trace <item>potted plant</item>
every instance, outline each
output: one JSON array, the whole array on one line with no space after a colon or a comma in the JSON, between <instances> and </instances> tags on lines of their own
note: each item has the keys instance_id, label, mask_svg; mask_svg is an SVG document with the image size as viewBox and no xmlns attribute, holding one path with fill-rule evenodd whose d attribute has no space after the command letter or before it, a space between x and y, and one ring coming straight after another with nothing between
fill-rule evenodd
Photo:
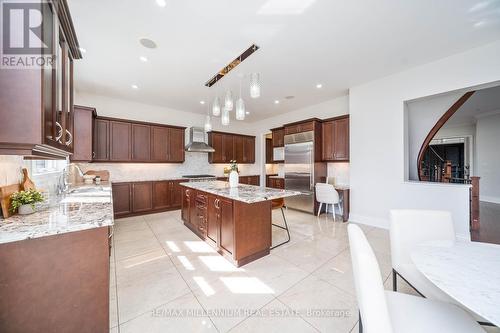
<instances>
[{"instance_id":1,"label":"potted plant","mask_svg":"<svg viewBox=\"0 0 500 333\"><path fill-rule=\"evenodd\" d=\"M237 187L239 182L238 166L237 165L236 160L231 160L230 163L230 167L231 171L229 175L229 183L230 187Z\"/></svg>"},{"instance_id":2,"label":"potted plant","mask_svg":"<svg viewBox=\"0 0 500 333\"><path fill-rule=\"evenodd\" d=\"M11 212L15 212L17 209L19 214L24 215L31 214L35 212L35 204L44 201L42 194L38 191L34 189L28 189L30 190L16 192L11 195L11 203L10 208Z\"/></svg>"}]
</instances>

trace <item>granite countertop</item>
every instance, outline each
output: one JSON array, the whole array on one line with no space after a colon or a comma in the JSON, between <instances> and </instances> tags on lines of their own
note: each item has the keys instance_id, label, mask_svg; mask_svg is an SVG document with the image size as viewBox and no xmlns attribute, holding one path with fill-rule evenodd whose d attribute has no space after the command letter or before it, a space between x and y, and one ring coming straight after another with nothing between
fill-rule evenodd
<instances>
[{"instance_id":1,"label":"granite countertop","mask_svg":"<svg viewBox=\"0 0 500 333\"><path fill-rule=\"evenodd\" d=\"M51 203L45 203L38 205L38 211L30 215L15 215L7 219L0 219L0 244L28 239L54 235L113 225L113 209L112 200L111 183L102 181L101 185L80 185L72 187L68 193Z\"/></svg>"},{"instance_id":2,"label":"granite countertop","mask_svg":"<svg viewBox=\"0 0 500 333\"><path fill-rule=\"evenodd\" d=\"M249 185L239 184L237 187L231 188L228 182L220 181L208 181L206 182L195 182L181 183L183 186L202 191L246 203L253 203L276 199L298 195L301 193L296 191L285 190Z\"/></svg>"}]
</instances>

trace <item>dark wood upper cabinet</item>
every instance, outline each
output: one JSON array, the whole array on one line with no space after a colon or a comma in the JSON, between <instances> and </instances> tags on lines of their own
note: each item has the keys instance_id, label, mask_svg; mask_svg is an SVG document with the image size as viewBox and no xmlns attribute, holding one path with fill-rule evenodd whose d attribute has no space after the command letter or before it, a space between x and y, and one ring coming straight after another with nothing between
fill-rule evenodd
<instances>
[{"instance_id":1,"label":"dark wood upper cabinet","mask_svg":"<svg viewBox=\"0 0 500 333\"><path fill-rule=\"evenodd\" d=\"M235 136L233 140L234 150L234 158L237 162L238 163L244 163L245 161L245 151L244 153L245 146L245 142L244 137L240 136Z\"/></svg>"},{"instance_id":2,"label":"dark wood upper cabinet","mask_svg":"<svg viewBox=\"0 0 500 333\"><path fill-rule=\"evenodd\" d=\"M169 155L168 162L184 162L185 156L185 128L169 128Z\"/></svg>"},{"instance_id":3,"label":"dark wood upper cabinet","mask_svg":"<svg viewBox=\"0 0 500 333\"><path fill-rule=\"evenodd\" d=\"M94 124L94 162L108 161L112 162L173 163L183 163L185 158L184 149L184 138L185 128L172 126L117 119L104 117L96 117Z\"/></svg>"},{"instance_id":4,"label":"dark wood upper cabinet","mask_svg":"<svg viewBox=\"0 0 500 333\"><path fill-rule=\"evenodd\" d=\"M255 163L255 137L243 137L243 163Z\"/></svg>"},{"instance_id":5,"label":"dark wood upper cabinet","mask_svg":"<svg viewBox=\"0 0 500 333\"><path fill-rule=\"evenodd\" d=\"M166 127L155 126L151 126L151 160L157 162L161 162L169 160L168 159L169 145L169 129Z\"/></svg>"},{"instance_id":6,"label":"dark wood upper cabinet","mask_svg":"<svg viewBox=\"0 0 500 333\"><path fill-rule=\"evenodd\" d=\"M109 142L110 124L109 120L99 119L94 119L94 128L93 151L93 161L109 161L110 156L109 153Z\"/></svg>"},{"instance_id":7,"label":"dark wood upper cabinet","mask_svg":"<svg viewBox=\"0 0 500 333\"><path fill-rule=\"evenodd\" d=\"M209 153L208 156L209 163L228 163L232 160L236 160L239 164L246 164L255 163L255 137L246 135L218 132L213 131L208 133L208 144L215 149L215 153Z\"/></svg>"},{"instance_id":8,"label":"dark wood upper cabinet","mask_svg":"<svg viewBox=\"0 0 500 333\"><path fill-rule=\"evenodd\" d=\"M230 161L235 159L234 142L234 136L232 135L225 134L223 137L223 154L222 159L223 157L223 162L229 163Z\"/></svg>"},{"instance_id":9,"label":"dark wood upper cabinet","mask_svg":"<svg viewBox=\"0 0 500 333\"><path fill-rule=\"evenodd\" d=\"M131 124L132 134L132 160L135 161L145 162L150 161L151 155L151 148L150 150L151 142L151 126L147 125L137 124Z\"/></svg>"},{"instance_id":10,"label":"dark wood upper cabinet","mask_svg":"<svg viewBox=\"0 0 500 333\"><path fill-rule=\"evenodd\" d=\"M125 162L131 160L131 124L127 122L117 121L110 121L110 136L109 134L110 142L110 161L121 161Z\"/></svg>"},{"instance_id":11,"label":"dark wood upper cabinet","mask_svg":"<svg viewBox=\"0 0 500 333\"><path fill-rule=\"evenodd\" d=\"M132 183L113 183L112 187L113 201L113 205L114 215L117 217L130 214L132 213L132 194L131 189Z\"/></svg>"},{"instance_id":12,"label":"dark wood upper cabinet","mask_svg":"<svg viewBox=\"0 0 500 333\"><path fill-rule=\"evenodd\" d=\"M152 210L153 206L153 193L152 182L138 182L136 183L132 183L132 208L134 213L148 211Z\"/></svg>"},{"instance_id":13,"label":"dark wood upper cabinet","mask_svg":"<svg viewBox=\"0 0 500 333\"><path fill-rule=\"evenodd\" d=\"M74 119L73 142L73 155L70 156L71 161L86 162L92 161L93 157L93 134L94 118L96 114L94 108L92 108L81 106L74 106Z\"/></svg>"},{"instance_id":14,"label":"dark wood upper cabinet","mask_svg":"<svg viewBox=\"0 0 500 333\"><path fill-rule=\"evenodd\" d=\"M266 138L266 164L270 164L273 163L273 143L271 138Z\"/></svg>"},{"instance_id":15,"label":"dark wood upper cabinet","mask_svg":"<svg viewBox=\"0 0 500 333\"><path fill-rule=\"evenodd\" d=\"M325 120L322 125L322 157L324 161L340 162L349 161L349 116L343 116Z\"/></svg>"},{"instance_id":16,"label":"dark wood upper cabinet","mask_svg":"<svg viewBox=\"0 0 500 333\"><path fill-rule=\"evenodd\" d=\"M32 156L42 156L46 158L63 158L73 153L74 141L74 113L73 60L81 58L78 42L71 20L71 16L66 1L54 1L40 2L42 20L40 29L42 42L50 48L43 56L55 56L56 62L52 68L12 69L2 69L0 77L0 138L0 154Z\"/></svg>"},{"instance_id":17,"label":"dark wood upper cabinet","mask_svg":"<svg viewBox=\"0 0 500 333\"><path fill-rule=\"evenodd\" d=\"M278 147L283 147L284 145L284 139L285 131L283 127L279 127L281 128L276 128L271 130L272 132L272 144L273 148Z\"/></svg>"},{"instance_id":18,"label":"dark wood upper cabinet","mask_svg":"<svg viewBox=\"0 0 500 333\"><path fill-rule=\"evenodd\" d=\"M321 120L315 118L295 123L285 125L284 135L288 135L293 134L304 132L313 131L316 129L316 122L320 121Z\"/></svg>"}]
</instances>

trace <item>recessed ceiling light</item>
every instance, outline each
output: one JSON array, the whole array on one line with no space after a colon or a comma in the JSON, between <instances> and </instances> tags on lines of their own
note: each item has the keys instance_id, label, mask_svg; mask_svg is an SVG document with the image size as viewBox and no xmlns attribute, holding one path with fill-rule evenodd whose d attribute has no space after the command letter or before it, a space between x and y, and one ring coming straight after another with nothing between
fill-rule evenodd
<instances>
[{"instance_id":1,"label":"recessed ceiling light","mask_svg":"<svg viewBox=\"0 0 500 333\"><path fill-rule=\"evenodd\" d=\"M164 0L156 0L157 5L161 7L165 7L166 5L166 1Z\"/></svg>"},{"instance_id":2,"label":"recessed ceiling light","mask_svg":"<svg viewBox=\"0 0 500 333\"><path fill-rule=\"evenodd\" d=\"M321 89L322 88L322 84L316 84L316 88Z\"/></svg>"},{"instance_id":3,"label":"recessed ceiling light","mask_svg":"<svg viewBox=\"0 0 500 333\"><path fill-rule=\"evenodd\" d=\"M251 113L248 111L245 112L247 116L248 115Z\"/></svg>"},{"instance_id":4,"label":"recessed ceiling light","mask_svg":"<svg viewBox=\"0 0 500 333\"><path fill-rule=\"evenodd\" d=\"M143 62L147 62L148 60L148 58L144 56L140 56L140 58L139 59Z\"/></svg>"},{"instance_id":5,"label":"recessed ceiling light","mask_svg":"<svg viewBox=\"0 0 500 333\"><path fill-rule=\"evenodd\" d=\"M138 85L134 84L133 84L130 86L134 89L138 89L139 88Z\"/></svg>"},{"instance_id":6,"label":"recessed ceiling light","mask_svg":"<svg viewBox=\"0 0 500 333\"><path fill-rule=\"evenodd\" d=\"M82 47L79 48L79 49L82 53L86 53L86 49Z\"/></svg>"},{"instance_id":7,"label":"recessed ceiling light","mask_svg":"<svg viewBox=\"0 0 500 333\"><path fill-rule=\"evenodd\" d=\"M275 104L279 104L281 102L279 100L275 100L274 102Z\"/></svg>"},{"instance_id":8,"label":"recessed ceiling light","mask_svg":"<svg viewBox=\"0 0 500 333\"><path fill-rule=\"evenodd\" d=\"M157 47L156 43L152 40L147 38L141 38L139 41L141 45L147 48L152 49L156 48Z\"/></svg>"},{"instance_id":9,"label":"recessed ceiling light","mask_svg":"<svg viewBox=\"0 0 500 333\"><path fill-rule=\"evenodd\" d=\"M201 100L200 103L202 105L206 104L205 103L205 101Z\"/></svg>"}]
</instances>

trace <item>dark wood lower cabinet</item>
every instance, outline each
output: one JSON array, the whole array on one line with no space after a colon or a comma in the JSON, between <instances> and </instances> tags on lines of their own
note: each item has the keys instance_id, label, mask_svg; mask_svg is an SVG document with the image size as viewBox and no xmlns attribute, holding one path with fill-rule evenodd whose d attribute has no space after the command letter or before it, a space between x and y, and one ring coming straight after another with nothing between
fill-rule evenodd
<instances>
[{"instance_id":1,"label":"dark wood lower cabinet","mask_svg":"<svg viewBox=\"0 0 500 333\"><path fill-rule=\"evenodd\" d=\"M113 191L113 198L114 214L115 218L120 218L130 216L135 216L171 210L180 209L182 205L183 193L179 184L185 180L166 180L162 181L139 182L121 183L113 183L112 187Z\"/></svg>"},{"instance_id":2,"label":"dark wood lower cabinet","mask_svg":"<svg viewBox=\"0 0 500 333\"><path fill-rule=\"evenodd\" d=\"M183 194L181 213L184 224L198 236L212 246L220 253L239 267L270 253L271 239L271 201L266 201L249 204L185 187L181 190Z\"/></svg>"},{"instance_id":3,"label":"dark wood lower cabinet","mask_svg":"<svg viewBox=\"0 0 500 333\"><path fill-rule=\"evenodd\" d=\"M109 332L109 253L108 226L92 229L1 244L0 249L0 332Z\"/></svg>"},{"instance_id":4,"label":"dark wood lower cabinet","mask_svg":"<svg viewBox=\"0 0 500 333\"><path fill-rule=\"evenodd\" d=\"M132 183L132 208L134 213L144 212L151 211L153 207L153 193L152 182L139 182L137 183Z\"/></svg>"}]
</instances>

